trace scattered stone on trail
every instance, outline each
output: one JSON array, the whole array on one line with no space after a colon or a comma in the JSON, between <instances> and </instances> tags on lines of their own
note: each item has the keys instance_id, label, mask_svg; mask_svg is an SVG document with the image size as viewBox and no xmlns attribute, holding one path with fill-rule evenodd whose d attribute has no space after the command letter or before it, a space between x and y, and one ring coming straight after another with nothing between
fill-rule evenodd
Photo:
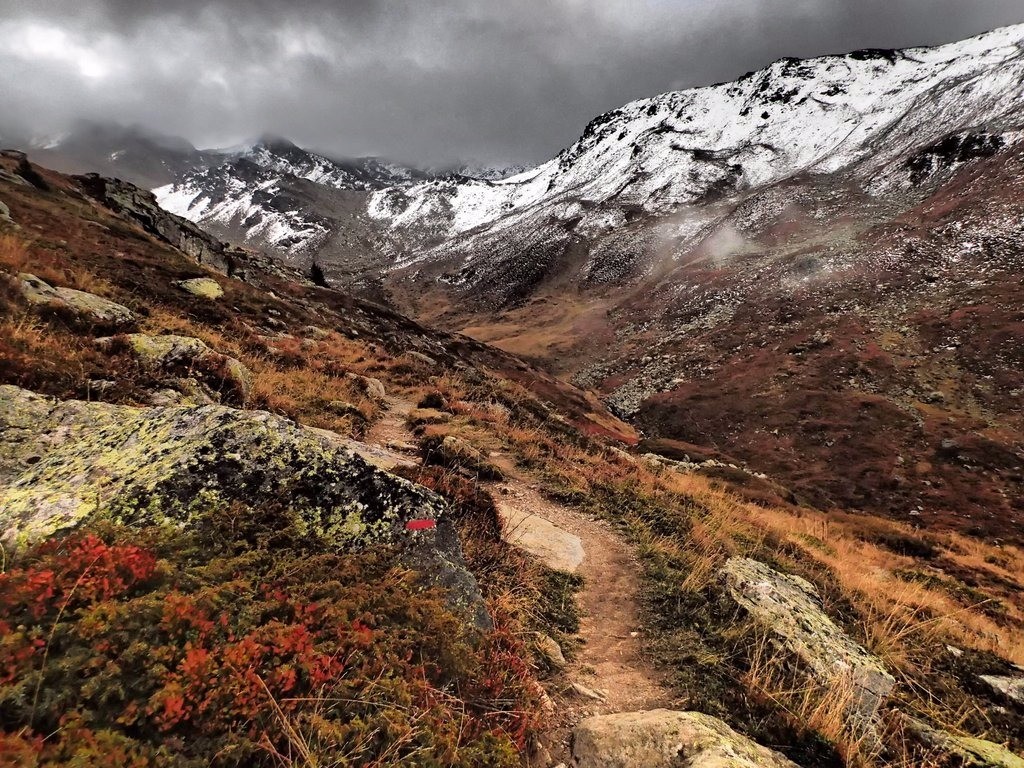
<instances>
[{"instance_id":1,"label":"scattered stone on trail","mask_svg":"<svg viewBox=\"0 0 1024 768\"><path fill-rule=\"evenodd\" d=\"M403 479L376 469L331 439L267 412L238 410L223 406L145 408L78 401L58 401L6 384L0 390L0 539L6 547L18 547L75 528L98 513L132 526L165 522L185 526L201 521L204 514L222 504L239 503L252 508L272 504L307 533L334 551L352 551L380 546L397 547L401 561L441 585L480 627L489 623L477 584L465 566L454 527L448 520L446 503L438 496Z\"/></svg>"},{"instance_id":2,"label":"scattered stone on trail","mask_svg":"<svg viewBox=\"0 0 1024 768\"><path fill-rule=\"evenodd\" d=\"M574 692L583 697L598 701L603 701L607 698L603 695L578 682L573 682L570 687Z\"/></svg>"},{"instance_id":3,"label":"scattered stone on trail","mask_svg":"<svg viewBox=\"0 0 1024 768\"><path fill-rule=\"evenodd\" d=\"M443 424L451 421L452 415L443 411L427 408L415 408L410 410L407 416L407 421L414 427L433 424Z\"/></svg>"},{"instance_id":4,"label":"scattered stone on trail","mask_svg":"<svg viewBox=\"0 0 1024 768\"><path fill-rule=\"evenodd\" d=\"M562 529L545 519L514 506L499 497L496 501L498 511L503 523L503 537L506 542L536 557L550 569L574 574L582 563L585 555L581 538Z\"/></svg>"},{"instance_id":5,"label":"scattered stone on trail","mask_svg":"<svg viewBox=\"0 0 1024 768\"><path fill-rule=\"evenodd\" d=\"M203 341L193 337L135 333L97 339L97 345L108 351L117 351L123 344L141 365L148 370L184 374L186 378L173 381L174 387L199 379L226 401L244 403L252 389L253 379L251 372L238 360L213 350Z\"/></svg>"},{"instance_id":6,"label":"scattered stone on trail","mask_svg":"<svg viewBox=\"0 0 1024 768\"><path fill-rule=\"evenodd\" d=\"M119 330L128 328L134 325L137 319L134 313L123 305L83 291L62 287L54 287L34 275L27 273L20 273L14 285L26 300L31 304L60 312L68 316L80 325L100 327L108 330Z\"/></svg>"},{"instance_id":7,"label":"scattered stone on trail","mask_svg":"<svg viewBox=\"0 0 1024 768\"><path fill-rule=\"evenodd\" d=\"M195 296L211 300L216 300L224 295L224 290L217 281L211 278L201 277L178 281L175 284L182 289Z\"/></svg>"},{"instance_id":8,"label":"scattered stone on trail","mask_svg":"<svg viewBox=\"0 0 1024 768\"><path fill-rule=\"evenodd\" d=\"M827 685L847 682L851 685L849 718L860 722L866 735L875 738L875 724L879 711L895 684L895 680L879 660L845 634L825 613L817 589L805 579L776 571L765 564L749 558L731 558L724 567L722 573L728 593L772 638L777 649L786 656L798 661L801 671L818 684Z\"/></svg>"},{"instance_id":9,"label":"scattered stone on trail","mask_svg":"<svg viewBox=\"0 0 1024 768\"><path fill-rule=\"evenodd\" d=\"M563 669L568 665L560 646L553 638L546 634L538 632L535 636L534 643L535 649L548 668L558 671Z\"/></svg>"},{"instance_id":10,"label":"scattered stone on trail","mask_svg":"<svg viewBox=\"0 0 1024 768\"><path fill-rule=\"evenodd\" d=\"M758 744L735 731L722 721L707 714L656 709L650 711L621 713L589 717L579 724L573 734L572 752L576 768L740 768L796 768L795 764L780 754Z\"/></svg>"},{"instance_id":11,"label":"scattered stone on trail","mask_svg":"<svg viewBox=\"0 0 1024 768\"><path fill-rule=\"evenodd\" d=\"M391 450L410 455L418 454L419 450L418 446L414 444L402 441L388 441L385 447Z\"/></svg>"},{"instance_id":12,"label":"scattered stone on trail","mask_svg":"<svg viewBox=\"0 0 1024 768\"><path fill-rule=\"evenodd\" d=\"M1010 700L1019 704L1024 704L1024 676L1015 677L1011 676L981 675L978 677L994 691Z\"/></svg>"},{"instance_id":13,"label":"scattered stone on trail","mask_svg":"<svg viewBox=\"0 0 1024 768\"><path fill-rule=\"evenodd\" d=\"M900 719L904 734L926 749L933 760L938 759L936 764L947 765L954 765L960 768L1024 768L1024 759L999 744L974 737L959 736L933 728L920 720L903 714Z\"/></svg>"},{"instance_id":14,"label":"scattered stone on trail","mask_svg":"<svg viewBox=\"0 0 1024 768\"><path fill-rule=\"evenodd\" d=\"M329 401L326 407L331 413L340 416L350 416L366 421L364 416L357 406L347 401L337 400Z\"/></svg>"}]
</instances>

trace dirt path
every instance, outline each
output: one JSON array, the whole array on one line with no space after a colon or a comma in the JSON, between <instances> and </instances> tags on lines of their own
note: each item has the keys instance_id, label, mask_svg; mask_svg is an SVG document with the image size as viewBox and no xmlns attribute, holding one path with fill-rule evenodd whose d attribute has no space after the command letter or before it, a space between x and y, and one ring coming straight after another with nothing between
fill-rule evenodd
<instances>
[{"instance_id":1,"label":"dirt path","mask_svg":"<svg viewBox=\"0 0 1024 768\"><path fill-rule=\"evenodd\" d=\"M641 624L639 566L628 544L606 524L569 507L548 500L524 477L512 475L508 481L491 485L490 489L504 518L514 526L531 517L539 518L579 538L584 554L577 571L585 580L578 597L582 614L579 636L582 642L570 671L569 678L602 696L603 700L586 698L585 710L591 714L644 710L671 705L671 698L663 678L643 652L643 628Z\"/></svg>"},{"instance_id":2,"label":"dirt path","mask_svg":"<svg viewBox=\"0 0 1024 768\"><path fill-rule=\"evenodd\" d=\"M396 450L397 446L410 445L415 445L415 439L406 422L409 412L415 407L414 403L401 397L389 396L385 404L385 412L382 418L373 424L366 436L366 443L392 450Z\"/></svg>"},{"instance_id":3,"label":"dirt path","mask_svg":"<svg viewBox=\"0 0 1024 768\"><path fill-rule=\"evenodd\" d=\"M578 596L582 616L579 634L580 645L566 674L566 690L551 692L556 701L556 715L546 744L556 761L568 755L567 740L569 729L584 716L672 707L673 700L663 677L643 651L643 628L641 624L639 565L629 544L607 524L570 507L546 499L532 480L517 469L510 457L497 455L494 459L506 474L505 481L485 484L506 523L507 539L555 567L580 573L585 582ZM380 459L378 465L408 463L410 457L399 448L416 443L405 422L413 403L397 398L389 398L387 414L367 433L366 448Z\"/></svg>"}]
</instances>

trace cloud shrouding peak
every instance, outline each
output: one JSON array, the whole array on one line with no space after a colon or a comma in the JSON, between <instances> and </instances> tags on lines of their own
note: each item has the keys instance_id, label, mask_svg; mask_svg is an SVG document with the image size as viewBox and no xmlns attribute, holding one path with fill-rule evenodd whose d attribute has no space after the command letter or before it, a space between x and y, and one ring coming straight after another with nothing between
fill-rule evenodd
<instances>
[{"instance_id":1,"label":"cloud shrouding peak","mask_svg":"<svg viewBox=\"0 0 1024 768\"><path fill-rule=\"evenodd\" d=\"M997 26L1024 22L1020 0L719 0L307 0L0 0L0 81L4 108L0 127L33 135L56 133L80 119L136 123L208 146L230 144L269 131L338 155L376 154L417 163L542 161L573 140L592 117L632 99L733 78L785 55L806 56L862 48L933 44L970 36Z\"/></svg>"}]
</instances>

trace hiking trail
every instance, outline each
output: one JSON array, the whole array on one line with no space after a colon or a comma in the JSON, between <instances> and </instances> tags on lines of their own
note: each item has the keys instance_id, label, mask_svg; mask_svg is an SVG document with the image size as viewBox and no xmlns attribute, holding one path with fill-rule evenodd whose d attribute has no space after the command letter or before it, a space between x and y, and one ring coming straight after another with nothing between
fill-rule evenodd
<instances>
[{"instance_id":1,"label":"hiking trail","mask_svg":"<svg viewBox=\"0 0 1024 768\"><path fill-rule=\"evenodd\" d=\"M639 566L631 545L608 524L574 508L543 497L536 482L523 473L506 454L493 457L505 474L505 480L481 483L494 499L505 525L505 539L558 570L574 571L583 577L585 583L577 595L581 616L578 648L565 672L566 690L548 691L556 699L557 722L545 740L556 761L568 755L567 735L578 720L590 715L638 711L673 706L673 698L663 676L644 652ZM414 404L398 397L388 397L386 414L370 428L366 438L367 460L388 469L398 465L416 463L407 448L417 443L405 420Z\"/></svg>"}]
</instances>

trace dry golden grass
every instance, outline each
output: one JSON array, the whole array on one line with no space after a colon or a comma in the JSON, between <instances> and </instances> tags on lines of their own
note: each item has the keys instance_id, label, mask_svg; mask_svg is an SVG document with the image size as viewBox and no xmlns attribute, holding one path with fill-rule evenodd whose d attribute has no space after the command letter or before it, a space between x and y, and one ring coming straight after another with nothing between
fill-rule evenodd
<instances>
[{"instance_id":1,"label":"dry golden grass","mask_svg":"<svg viewBox=\"0 0 1024 768\"><path fill-rule=\"evenodd\" d=\"M36 246L31 242L18 235L12 234L0 235L0 266L13 274L24 272L30 273L55 286L68 287L99 295L110 296L112 289L110 284L98 278L87 270L75 268L53 251Z\"/></svg>"},{"instance_id":2,"label":"dry golden grass","mask_svg":"<svg viewBox=\"0 0 1024 768\"><path fill-rule=\"evenodd\" d=\"M821 735L834 745L848 767L859 768L874 765L878 758L878 744L869 729L857 728L851 714L856 708L858 690L852 676L838 675L828 681L816 682L803 677L795 679L788 666L786 656L777 649L767 636L762 634L750 637L749 666L743 676L743 683L754 695L762 697L786 713L791 722L800 730Z\"/></svg>"},{"instance_id":3,"label":"dry golden grass","mask_svg":"<svg viewBox=\"0 0 1024 768\"><path fill-rule=\"evenodd\" d=\"M901 680L906 708L953 731L963 722L965 702L932 695L927 689L932 661L945 645L993 653L1017 664L1024 663L1024 591L1006 585L1024 586L1024 556L1018 548L996 546L955 534L925 534L901 523L869 517L785 506L763 506L744 501L709 478L655 466L609 446L565 440L555 422L547 424L489 411L481 392L448 380L440 384L458 416L444 428L490 448L498 441L552 493L564 500L586 505L624 525L632 534L645 561L685 563L685 575L676 588L698 600L716 583L719 569L729 557L746 554L807 577L821 586L827 609ZM827 738L851 766L876 764L875 744L867 744L848 725L850 686L839 680L825 687L796 684L782 673L781 660L755 648L751 669L742 681L751 693L763 696L782 709L795 729L809 729ZM530 396L507 385L502 393L512 398ZM907 555L891 542L910 544Z\"/></svg>"},{"instance_id":4,"label":"dry golden grass","mask_svg":"<svg viewBox=\"0 0 1024 768\"><path fill-rule=\"evenodd\" d=\"M363 392L358 383L345 374L361 372L367 365L366 348L333 332L320 341L288 337L260 337L242 328L229 338L223 330L198 323L165 308L157 308L151 312L142 329L150 333L171 333L199 338L217 351L237 358L252 371L254 383L246 405L284 415L306 425L330 430L346 435L362 435L367 424L379 416L382 407ZM351 405L355 413L339 412L341 402Z\"/></svg>"},{"instance_id":5,"label":"dry golden grass","mask_svg":"<svg viewBox=\"0 0 1024 768\"><path fill-rule=\"evenodd\" d=\"M538 426L510 423L508 417L493 418L484 406L468 404L457 409L469 423L461 428L477 445L494 446L480 434L489 430L517 456L524 466L539 472L568 492L594 497L609 487L632 493L639 497L686 507L685 556L692 566L683 588L696 593L705 587L724 560L735 554L751 554L791 564L794 569L827 571L861 615L861 638L869 648L898 669L917 667L925 649L944 642L978 650L994 652L1018 664L1024 663L1024 603L1006 595L985 594L985 587L956 596L930 584L904 581L899 574L922 566L920 559L896 553L866 538L864 532L915 541L921 539L921 532L895 522L802 509L759 506L745 502L702 476L651 467L641 460L607 448L566 445ZM972 572L1019 584L1024 570L1024 555L1015 547L996 547L956 534L939 534L928 537L937 554ZM468 395L454 383L445 383L449 395ZM998 620L984 609L998 602L1002 609ZM461 429L457 421L448 429Z\"/></svg>"}]
</instances>

